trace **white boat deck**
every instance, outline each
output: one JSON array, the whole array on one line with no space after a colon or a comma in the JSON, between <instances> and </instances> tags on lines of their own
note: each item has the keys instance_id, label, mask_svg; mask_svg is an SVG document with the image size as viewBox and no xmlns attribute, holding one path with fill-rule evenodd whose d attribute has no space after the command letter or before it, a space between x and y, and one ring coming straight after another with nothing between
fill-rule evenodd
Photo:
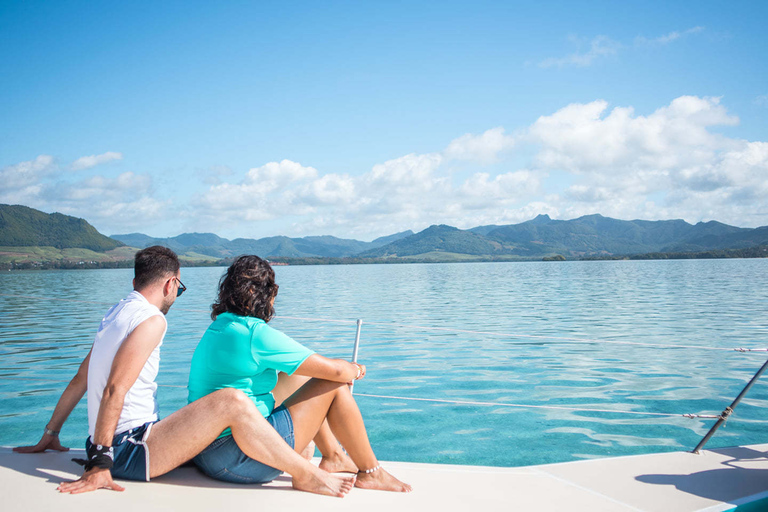
<instances>
[{"instance_id":1,"label":"white boat deck","mask_svg":"<svg viewBox=\"0 0 768 512\"><path fill-rule=\"evenodd\" d=\"M106 510L110 512L182 510L186 512L218 510L302 510L315 512L326 510L363 512L420 510L461 511L512 510L557 511L723 511L753 500L768 497L768 444L706 451L699 455L680 452L603 459L515 468L503 468L390 462L384 464L389 471L415 487L410 495L355 489L343 499L318 496L293 490L286 475L265 486L246 486L222 483L205 477L193 467L180 468L149 483L120 481L127 488L124 493L101 491L79 495L61 495L54 490L61 481L76 478L80 468L69 459L83 456L82 451L25 455L12 453L9 448L0 448L0 509L12 512Z\"/></svg>"}]
</instances>

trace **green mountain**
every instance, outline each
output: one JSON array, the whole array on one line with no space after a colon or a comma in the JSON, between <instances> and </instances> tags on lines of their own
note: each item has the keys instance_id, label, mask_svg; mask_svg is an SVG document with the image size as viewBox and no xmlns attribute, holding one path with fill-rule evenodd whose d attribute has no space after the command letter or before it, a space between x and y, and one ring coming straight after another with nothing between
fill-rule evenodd
<instances>
[{"instance_id":1,"label":"green mountain","mask_svg":"<svg viewBox=\"0 0 768 512\"><path fill-rule=\"evenodd\" d=\"M595 214L565 221L551 219L545 215L541 215L530 221L508 226L482 226L471 230L503 243L517 246L518 250L527 249L531 255L554 253L572 256L621 255L657 252L687 252L751 247L763 244L768 240L768 228L740 228L713 221L693 225L681 220L648 221L638 220L626 221L614 219Z\"/></svg>"},{"instance_id":2,"label":"green mountain","mask_svg":"<svg viewBox=\"0 0 768 512\"><path fill-rule=\"evenodd\" d=\"M58 249L80 248L98 252L105 252L124 245L123 243L100 234L96 229L83 219L57 213L49 214L22 205L0 205L0 247L52 247Z\"/></svg>"},{"instance_id":3,"label":"green mountain","mask_svg":"<svg viewBox=\"0 0 768 512\"><path fill-rule=\"evenodd\" d=\"M231 241L210 233L187 233L170 238L155 238L139 233L113 235L112 238L132 246L142 248L154 245L165 245L180 254L193 253L205 255L215 258L225 258L245 254L257 254L266 258L283 257L329 257L333 258L353 256L367 250L381 246L402 238L413 235L411 230L379 238L371 242L366 242L350 239L343 239L331 236L311 236L300 238L292 238L284 236L267 237L259 239L238 238Z\"/></svg>"},{"instance_id":4,"label":"green mountain","mask_svg":"<svg viewBox=\"0 0 768 512\"><path fill-rule=\"evenodd\" d=\"M481 254L494 255L505 254L523 257L535 258L556 254L562 254L570 257L637 254L657 252L691 252L754 247L768 243L768 227L754 228L739 228L714 221L692 225L682 220L646 221L639 220L627 221L609 218L596 214L565 221L552 219L546 215L540 215L533 219L519 224L479 226L466 231L452 232L452 240L462 239L461 247L454 244L454 252L472 255ZM447 250L444 241L436 241L423 237L435 226L421 233L369 252L363 255L408 255L425 254L435 250ZM475 238L467 237L470 232Z\"/></svg>"},{"instance_id":5,"label":"green mountain","mask_svg":"<svg viewBox=\"0 0 768 512\"><path fill-rule=\"evenodd\" d=\"M511 254L511 250L503 244L472 232L445 225L433 225L421 232L396 241L381 247L360 253L358 257L396 257L413 256L437 251L448 253L475 255L488 255Z\"/></svg>"}]
</instances>

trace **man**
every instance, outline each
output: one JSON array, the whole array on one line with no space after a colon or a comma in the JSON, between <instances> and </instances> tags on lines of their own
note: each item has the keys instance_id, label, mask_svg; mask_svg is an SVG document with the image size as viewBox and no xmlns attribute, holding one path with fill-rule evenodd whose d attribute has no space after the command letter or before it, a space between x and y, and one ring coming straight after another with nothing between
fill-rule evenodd
<instances>
[{"instance_id":1,"label":"man","mask_svg":"<svg viewBox=\"0 0 768 512\"><path fill-rule=\"evenodd\" d=\"M156 393L159 352L167 327L165 315L175 301L186 289L180 280L180 266L176 253L164 247L152 246L136 253L134 291L107 312L99 327L93 346L62 395L38 445L14 449L24 453L43 451L47 449L64 450L58 439L59 430L87 390L88 396L89 437L86 443L85 473L77 481L62 483L58 488L61 492L74 494L102 488L124 491L111 477L148 481L177 467L201 452L226 428L230 428L237 444L249 457L291 474L294 488L310 492L341 497L354 485L354 477L337 477L315 467L293 450L266 421L253 403L241 391L225 388L201 398L158 422Z\"/></svg>"}]
</instances>

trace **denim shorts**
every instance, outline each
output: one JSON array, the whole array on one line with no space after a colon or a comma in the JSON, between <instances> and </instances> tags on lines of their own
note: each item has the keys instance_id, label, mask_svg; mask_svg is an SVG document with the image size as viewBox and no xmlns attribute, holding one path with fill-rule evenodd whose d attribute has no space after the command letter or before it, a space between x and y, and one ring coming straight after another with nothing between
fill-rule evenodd
<instances>
[{"instance_id":1,"label":"denim shorts","mask_svg":"<svg viewBox=\"0 0 768 512\"><path fill-rule=\"evenodd\" d=\"M146 442L154 422L149 422L130 430L115 434L113 439L114 463L111 472L112 477L121 479L145 481L150 481L150 476L149 472L150 464L149 452ZM86 441L86 453L92 444L90 437Z\"/></svg>"},{"instance_id":2,"label":"denim shorts","mask_svg":"<svg viewBox=\"0 0 768 512\"><path fill-rule=\"evenodd\" d=\"M197 467L205 474L215 479L233 483L252 484L257 484L270 482L280 475L282 471L252 459L243 453L237 445L232 434L215 440L197 456L193 460ZM284 439L293 450L295 444L293 421L288 410L281 405L266 419Z\"/></svg>"}]
</instances>

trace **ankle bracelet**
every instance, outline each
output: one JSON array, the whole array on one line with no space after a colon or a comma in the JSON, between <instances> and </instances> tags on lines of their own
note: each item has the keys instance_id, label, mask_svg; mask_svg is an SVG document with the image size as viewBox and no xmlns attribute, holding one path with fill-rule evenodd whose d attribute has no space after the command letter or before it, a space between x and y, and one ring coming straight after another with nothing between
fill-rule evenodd
<instances>
[{"instance_id":1,"label":"ankle bracelet","mask_svg":"<svg viewBox=\"0 0 768 512\"><path fill-rule=\"evenodd\" d=\"M381 464L379 464L373 468L369 469L363 470L358 471L358 473L370 474L375 472L382 468Z\"/></svg>"}]
</instances>

